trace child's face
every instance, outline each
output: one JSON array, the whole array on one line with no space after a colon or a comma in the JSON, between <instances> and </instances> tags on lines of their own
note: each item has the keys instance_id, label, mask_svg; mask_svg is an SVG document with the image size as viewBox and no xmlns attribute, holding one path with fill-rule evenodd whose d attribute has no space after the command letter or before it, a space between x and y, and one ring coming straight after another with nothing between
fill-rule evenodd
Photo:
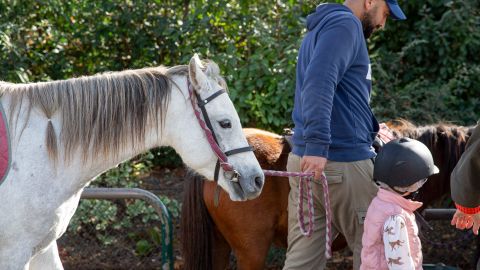
<instances>
[{"instance_id":1,"label":"child's face","mask_svg":"<svg viewBox=\"0 0 480 270\"><path fill-rule=\"evenodd\" d=\"M407 196L415 192L421 188L426 182L428 178L427 178L420 180L416 182L407 188L407 192L401 196Z\"/></svg>"}]
</instances>

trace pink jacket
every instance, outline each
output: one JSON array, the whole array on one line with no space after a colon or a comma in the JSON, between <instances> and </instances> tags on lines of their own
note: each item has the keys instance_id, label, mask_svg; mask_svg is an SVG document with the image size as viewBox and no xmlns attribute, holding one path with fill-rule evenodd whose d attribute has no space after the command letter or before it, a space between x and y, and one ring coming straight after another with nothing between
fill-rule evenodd
<instances>
[{"instance_id":1,"label":"pink jacket","mask_svg":"<svg viewBox=\"0 0 480 270\"><path fill-rule=\"evenodd\" d=\"M408 237L410 252L415 269L422 269L422 260L421 243L418 234L418 228L415 221L415 216L413 212L420 207L422 203L406 199L398 194L380 188L376 196L373 200L368 209L364 224L364 231L362 239L362 247L361 258L362 262L360 270L373 269L379 270L382 269L389 269L387 263L385 254L383 237L384 231L384 225L388 218L398 215L405 220Z\"/></svg>"}]
</instances>

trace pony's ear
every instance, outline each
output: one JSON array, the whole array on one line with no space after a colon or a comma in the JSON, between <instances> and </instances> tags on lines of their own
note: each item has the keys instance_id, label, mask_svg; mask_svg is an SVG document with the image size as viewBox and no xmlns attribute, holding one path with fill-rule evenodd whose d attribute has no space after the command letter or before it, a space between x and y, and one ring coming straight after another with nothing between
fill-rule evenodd
<instances>
[{"instance_id":1,"label":"pony's ear","mask_svg":"<svg viewBox=\"0 0 480 270\"><path fill-rule=\"evenodd\" d=\"M204 71L203 71L205 68L197 54L194 54L189 63L188 69L189 71L189 77L192 84L194 88L197 92L207 89L207 77Z\"/></svg>"}]
</instances>

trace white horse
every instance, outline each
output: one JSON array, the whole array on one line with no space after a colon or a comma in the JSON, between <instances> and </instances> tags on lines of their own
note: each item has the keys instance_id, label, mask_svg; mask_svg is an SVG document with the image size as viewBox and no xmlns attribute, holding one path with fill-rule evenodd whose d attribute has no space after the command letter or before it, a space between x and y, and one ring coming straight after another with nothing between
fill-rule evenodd
<instances>
[{"instance_id":1,"label":"white horse","mask_svg":"<svg viewBox=\"0 0 480 270\"><path fill-rule=\"evenodd\" d=\"M102 74L60 81L26 84L16 84L0 82L1 103L7 114L11 147L11 168L6 178L0 185L0 270L35 269L47 270L63 269L58 253L56 241L65 231L69 222L77 207L82 190L96 176L108 169L151 148L161 146L171 146L179 153L185 164L208 179L213 179L217 158L195 116L189 93L189 85L202 100L226 87L217 65L211 61L202 61L195 55L187 66L149 68ZM232 200L240 201L255 198L260 194L264 179L262 170L253 153L244 151L230 156L228 162L239 174L219 173L218 184L228 192ZM243 134L239 118L232 103L227 94L218 94L204 106L220 149L224 151L246 147L247 141Z\"/></svg>"}]
</instances>

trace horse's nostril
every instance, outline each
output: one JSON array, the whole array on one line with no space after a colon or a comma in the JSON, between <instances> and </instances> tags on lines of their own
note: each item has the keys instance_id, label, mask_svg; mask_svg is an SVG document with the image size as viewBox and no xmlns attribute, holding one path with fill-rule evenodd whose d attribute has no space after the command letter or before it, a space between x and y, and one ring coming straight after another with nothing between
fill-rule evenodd
<instances>
[{"instance_id":1,"label":"horse's nostril","mask_svg":"<svg viewBox=\"0 0 480 270\"><path fill-rule=\"evenodd\" d=\"M256 177L255 180L255 187L260 190L262 188L263 184L262 178L260 177Z\"/></svg>"}]
</instances>

